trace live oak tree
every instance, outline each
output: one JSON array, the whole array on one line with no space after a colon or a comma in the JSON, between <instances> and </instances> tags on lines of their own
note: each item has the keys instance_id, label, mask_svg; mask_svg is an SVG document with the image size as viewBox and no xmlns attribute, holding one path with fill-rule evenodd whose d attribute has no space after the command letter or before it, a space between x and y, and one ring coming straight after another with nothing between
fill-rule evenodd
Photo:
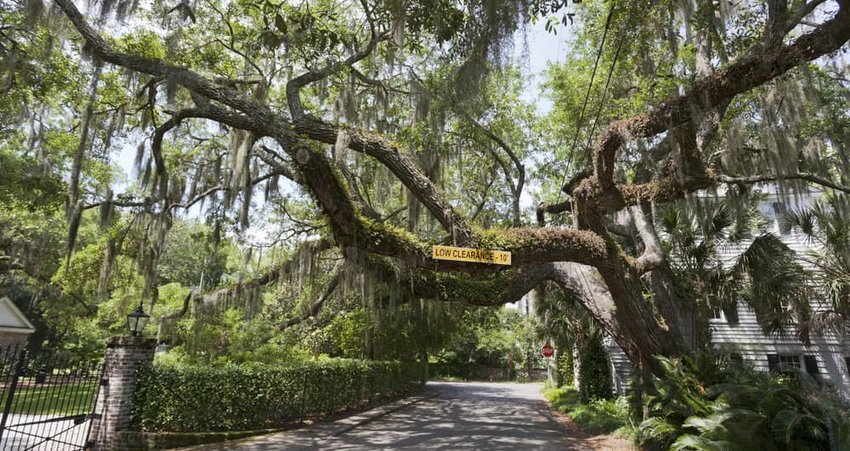
<instances>
[{"instance_id":1,"label":"live oak tree","mask_svg":"<svg viewBox=\"0 0 850 451\"><path fill-rule=\"evenodd\" d=\"M0 29L4 68L1 88L15 93L24 66L38 70L36 50L87 58L79 65L77 117L64 161L69 183L66 211L73 231L83 213L98 207L106 218L121 209L138 212L139 260L150 298L156 299L155 265L174 216L193 208L203 211L218 232L230 217L236 228L247 228L255 208L271 222L278 218L298 236L322 236L312 247L342 255L346 264L325 268L333 277L310 308L281 327L314 314L353 271L393 289L375 291L375 296L492 305L514 301L545 282L552 282L582 304L640 367L660 372L653 355L677 356L697 344L682 312L692 300L673 289L675 278L654 225L653 208L720 185L745 186L772 180L800 190L808 183L846 192L846 152L838 136L823 136L806 155L782 137L799 124L800 92L814 88L809 73L827 71L850 36L850 4L846 1L769 1L765 6L681 2L590 2L574 58L589 70L597 47L604 50L590 103L580 101L588 71L552 70L549 84L568 94L544 123L535 122L517 96L516 78L500 63L514 32L533 19L562 18L564 28L575 16L567 2L517 1L328 2L215 1L141 4L124 0L103 1L84 14L73 0L56 0L57 9L33 0L3 8L12 25ZM116 144L137 148L138 184L118 195L97 183L96 152ZM430 247L436 243L512 252L511 267L431 260ZM537 171L538 184L552 196L540 200L534 226L523 219L520 202L533 158L546 163ZM25 24L39 23L76 44L64 47L39 41ZM504 204L506 222L497 225L480 211ZM275 281L281 271L273 270L237 291ZM611 90L599 90L608 67L615 75ZM307 195L315 207L287 199ZM27 107L48 101L20 98ZM611 103L602 114L591 107Z\"/></svg>"}]
</instances>

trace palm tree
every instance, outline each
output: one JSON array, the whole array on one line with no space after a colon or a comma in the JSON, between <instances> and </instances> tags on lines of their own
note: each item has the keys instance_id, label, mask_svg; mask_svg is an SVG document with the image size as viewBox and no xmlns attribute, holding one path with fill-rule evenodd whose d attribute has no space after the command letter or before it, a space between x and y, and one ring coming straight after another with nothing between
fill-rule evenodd
<instances>
[{"instance_id":1,"label":"palm tree","mask_svg":"<svg viewBox=\"0 0 850 451\"><path fill-rule=\"evenodd\" d=\"M807 337L811 332L820 333L828 329L840 330L850 318L850 195L825 195L809 208L791 212L787 216L789 223L807 237L813 245L804 258L817 269L812 273L813 289L821 300L827 304L826 308L812 315L811 320L801 324L801 335Z\"/></svg>"}]
</instances>

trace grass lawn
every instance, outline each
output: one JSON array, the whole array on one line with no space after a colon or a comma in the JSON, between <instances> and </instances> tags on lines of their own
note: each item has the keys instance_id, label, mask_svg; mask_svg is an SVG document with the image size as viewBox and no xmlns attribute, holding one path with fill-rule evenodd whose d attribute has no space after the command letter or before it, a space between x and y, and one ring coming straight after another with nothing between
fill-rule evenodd
<instances>
[{"instance_id":1,"label":"grass lawn","mask_svg":"<svg viewBox=\"0 0 850 451\"><path fill-rule=\"evenodd\" d=\"M11 412L15 414L33 414L37 415L54 414L74 414L86 412L91 407L99 386L94 381L85 383L62 386L43 385L28 387L19 387L15 392ZM0 402L0 409L6 403L5 396Z\"/></svg>"},{"instance_id":2,"label":"grass lawn","mask_svg":"<svg viewBox=\"0 0 850 451\"><path fill-rule=\"evenodd\" d=\"M544 396L548 399L557 410L566 414L576 423L580 425L583 429L592 434L607 434L618 431L617 435L629 436L628 406L624 400L599 400L584 404L580 403L578 391L571 388L548 388L543 391Z\"/></svg>"}]
</instances>

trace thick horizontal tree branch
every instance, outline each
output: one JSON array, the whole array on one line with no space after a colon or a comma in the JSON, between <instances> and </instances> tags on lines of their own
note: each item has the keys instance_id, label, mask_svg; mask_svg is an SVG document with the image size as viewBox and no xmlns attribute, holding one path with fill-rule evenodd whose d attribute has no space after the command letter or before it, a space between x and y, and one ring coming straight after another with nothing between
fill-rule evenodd
<instances>
[{"instance_id":1,"label":"thick horizontal tree branch","mask_svg":"<svg viewBox=\"0 0 850 451\"><path fill-rule=\"evenodd\" d=\"M544 227L546 222L545 217L546 214L558 214L572 211L572 204L571 200L566 200L566 201L554 204L549 204L545 202L540 202L536 209L536 216L538 227Z\"/></svg>"},{"instance_id":2,"label":"thick horizontal tree branch","mask_svg":"<svg viewBox=\"0 0 850 451\"><path fill-rule=\"evenodd\" d=\"M568 262L556 262L530 265L500 273L478 276L436 273L430 270L420 268L409 271L399 270L384 260L378 259L370 259L369 266L378 270L379 275L383 280L391 282L404 291L403 297L432 300L440 302L459 302L473 305L486 306L501 305L518 301L530 291L546 281L553 281L581 302L588 310L612 335L618 341L623 340L619 332L620 328L614 316L614 303L609 292L596 271L590 266Z\"/></svg>"},{"instance_id":3,"label":"thick horizontal tree branch","mask_svg":"<svg viewBox=\"0 0 850 451\"><path fill-rule=\"evenodd\" d=\"M633 117L613 122L599 135L594 148L594 172L599 190L605 192L614 188L614 165L619 149L630 139L651 137L691 120L693 111L707 111L739 94L750 90L780 75L797 66L838 49L850 39L850 7L847 0L842 0L836 15L810 32L801 36L792 43L771 51L767 51L745 56L723 69L696 82L686 94L660 105L652 111Z\"/></svg>"},{"instance_id":4,"label":"thick horizontal tree branch","mask_svg":"<svg viewBox=\"0 0 850 451\"><path fill-rule=\"evenodd\" d=\"M102 60L142 73L173 80L193 92L228 106L241 113L230 112L211 104L197 106L208 118L218 120L241 129L253 132L258 136L271 136L278 140L287 151L294 151L298 137L293 132L290 122L284 117L271 111L267 106L228 87L216 83L188 69L158 60L117 52L90 26L71 0L56 0L86 41L89 49ZM451 206L428 178L397 147L380 137L349 130L352 149L372 156L388 167L429 210L458 244L465 244L471 241L472 233L465 221ZM339 129L323 122L306 118L296 123L295 132L306 138L330 144L336 143ZM295 84L308 83L317 77L315 72Z\"/></svg>"},{"instance_id":5,"label":"thick horizontal tree branch","mask_svg":"<svg viewBox=\"0 0 850 451\"><path fill-rule=\"evenodd\" d=\"M599 190L595 177L590 177L584 180L580 189L588 196L594 198L598 206L610 211L616 211L628 206L637 205L648 202L662 203L682 199L686 194L710 187L714 185L715 179L709 175L701 177L692 177L682 180L669 176L650 182L634 184L616 184L597 199L596 194Z\"/></svg>"}]
</instances>

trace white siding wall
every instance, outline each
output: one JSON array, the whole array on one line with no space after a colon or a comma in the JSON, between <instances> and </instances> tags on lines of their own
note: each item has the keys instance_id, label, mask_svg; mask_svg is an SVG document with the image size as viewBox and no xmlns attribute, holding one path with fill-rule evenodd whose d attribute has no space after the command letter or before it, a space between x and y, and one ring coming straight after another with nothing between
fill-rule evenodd
<instances>
[{"instance_id":1,"label":"white siding wall","mask_svg":"<svg viewBox=\"0 0 850 451\"><path fill-rule=\"evenodd\" d=\"M741 354L745 362L760 370L768 371L768 354L816 355L820 376L826 381L834 384L846 397L850 397L850 377L844 362L844 356L848 355L846 341L841 334L827 333L820 336L814 335L811 340L811 346L804 346L796 337L796 331L792 328L787 329L784 336L767 336L763 334L753 311L746 306L738 304L739 323L734 326L729 324L725 318L712 319L710 323L712 334L712 342L716 348L729 352L735 352Z\"/></svg>"},{"instance_id":2,"label":"white siding wall","mask_svg":"<svg viewBox=\"0 0 850 451\"><path fill-rule=\"evenodd\" d=\"M781 354L812 355L816 356L820 376L840 389L844 396L850 398L850 376L844 360L845 355L850 356L846 334L828 332L821 335L811 335L811 346L804 346L797 337L797 329L791 326L785 330L784 336L766 336L757 322L755 312L742 302L737 307L739 323L733 326L723 317L711 320L712 342L716 348L741 354L744 360L760 370L768 370L767 354ZM803 259L812 249L813 244L803 235L796 232L781 234L776 216L772 213L775 196L759 204L759 208L767 218L774 221L771 232L780 236L783 242L798 254L801 264L808 269L815 269ZM725 266L731 267L744 250L752 243L748 241L718 249ZM810 205L812 198L798 198L793 200L790 208L797 209ZM812 305L814 311L826 310L826 305Z\"/></svg>"},{"instance_id":3,"label":"white siding wall","mask_svg":"<svg viewBox=\"0 0 850 451\"><path fill-rule=\"evenodd\" d=\"M604 344L608 353L611 367L612 381L612 387L613 391L616 396L624 395L630 388L630 379L634 370L631 363L625 354L616 342L609 337L605 337Z\"/></svg>"}]
</instances>

